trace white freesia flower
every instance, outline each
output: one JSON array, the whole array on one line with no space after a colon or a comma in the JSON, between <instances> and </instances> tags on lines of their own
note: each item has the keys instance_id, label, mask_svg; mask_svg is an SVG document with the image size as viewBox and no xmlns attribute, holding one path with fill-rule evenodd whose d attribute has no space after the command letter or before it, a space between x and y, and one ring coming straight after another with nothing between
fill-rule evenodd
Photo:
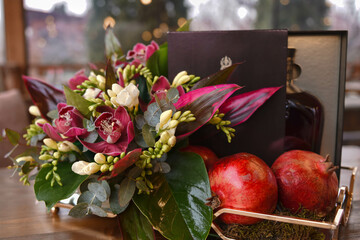
<instances>
[{"instance_id":1,"label":"white freesia flower","mask_svg":"<svg viewBox=\"0 0 360 240\"><path fill-rule=\"evenodd\" d=\"M68 141L64 141L58 144L58 150L62 152L64 152L75 151L81 153L81 152L77 146L72 143Z\"/></svg>"},{"instance_id":2,"label":"white freesia flower","mask_svg":"<svg viewBox=\"0 0 360 240\"><path fill-rule=\"evenodd\" d=\"M34 105L31 105L29 108L29 113L34 116L38 117L42 116L41 115L40 111L38 107Z\"/></svg>"},{"instance_id":3,"label":"white freesia flower","mask_svg":"<svg viewBox=\"0 0 360 240\"><path fill-rule=\"evenodd\" d=\"M22 156L24 157L20 157L16 159L16 162L20 163L21 162L27 162L36 161L32 158L34 157L28 156Z\"/></svg>"},{"instance_id":4,"label":"white freesia flower","mask_svg":"<svg viewBox=\"0 0 360 240\"><path fill-rule=\"evenodd\" d=\"M112 90L108 90L108 95L110 96L112 104L117 107L118 106L122 106L126 107L131 108L138 105L139 103L138 96L139 98L139 93L140 93L137 87L132 83L129 84L129 85L124 88L123 88L118 84L113 84L112 86Z\"/></svg>"},{"instance_id":5,"label":"white freesia flower","mask_svg":"<svg viewBox=\"0 0 360 240\"><path fill-rule=\"evenodd\" d=\"M72 171L80 175L90 175L95 173L99 171L100 169L100 165L99 165L94 162L88 163L90 162L82 161L76 161L72 166Z\"/></svg>"},{"instance_id":6,"label":"white freesia flower","mask_svg":"<svg viewBox=\"0 0 360 240\"><path fill-rule=\"evenodd\" d=\"M173 111L170 109L171 110L164 111L160 116L160 121L159 128L162 129L163 129L164 125L168 123L172 116Z\"/></svg>"},{"instance_id":7,"label":"white freesia flower","mask_svg":"<svg viewBox=\"0 0 360 240\"><path fill-rule=\"evenodd\" d=\"M103 164L106 163L106 158L104 154L100 153L96 153L94 157L94 161L99 164Z\"/></svg>"},{"instance_id":8,"label":"white freesia flower","mask_svg":"<svg viewBox=\"0 0 360 240\"><path fill-rule=\"evenodd\" d=\"M88 88L83 95L84 98L87 99L92 99L97 97L101 91L101 90L97 88L93 89L92 88Z\"/></svg>"}]
</instances>

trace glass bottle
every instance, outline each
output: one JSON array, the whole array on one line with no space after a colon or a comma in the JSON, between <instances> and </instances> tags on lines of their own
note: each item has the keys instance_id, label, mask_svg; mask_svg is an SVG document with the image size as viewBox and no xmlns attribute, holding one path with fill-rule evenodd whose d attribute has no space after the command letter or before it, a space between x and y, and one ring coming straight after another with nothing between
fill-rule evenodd
<instances>
[{"instance_id":1,"label":"glass bottle","mask_svg":"<svg viewBox=\"0 0 360 240\"><path fill-rule=\"evenodd\" d=\"M324 114L323 107L319 100L314 96L302 90L293 83L295 79L300 76L301 72L300 66L294 63L296 49L292 48L288 48L287 69L286 103L286 130L284 147L286 152L287 151L294 149L308 150L313 152L320 153L324 119Z\"/></svg>"}]
</instances>

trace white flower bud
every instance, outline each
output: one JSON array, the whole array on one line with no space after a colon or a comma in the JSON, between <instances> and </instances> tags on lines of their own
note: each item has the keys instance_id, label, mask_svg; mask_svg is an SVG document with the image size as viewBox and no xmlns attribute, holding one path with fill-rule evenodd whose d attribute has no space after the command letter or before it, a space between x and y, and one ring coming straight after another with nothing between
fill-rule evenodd
<instances>
[{"instance_id":1,"label":"white flower bud","mask_svg":"<svg viewBox=\"0 0 360 240\"><path fill-rule=\"evenodd\" d=\"M162 129L165 124L171 119L172 114L172 110L170 110L172 109L168 110L164 112L160 115L160 123L159 128Z\"/></svg>"},{"instance_id":2,"label":"white flower bud","mask_svg":"<svg viewBox=\"0 0 360 240\"><path fill-rule=\"evenodd\" d=\"M35 124L39 126L40 125L47 123L47 121L45 119L41 118L39 120L38 118L35 122Z\"/></svg>"},{"instance_id":3,"label":"white flower bud","mask_svg":"<svg viewBox=\"0 0 360 240\"><path fill-rule=\"evenodd\" d=\"M174 136L170 137L167 143L170 147L174 147L176 143L176 138L177 137Z\"/></svg>"},{"instance_id":4,"label":"white flower bud","mask_svg":"<svg viewBox=\"0 0 360 240\"><path fill-rule=\"evenodd\" d=\"M91 163L84 161L78 161L74 163L73 163L72 167L72 171L80 175L90 175L99 171L100 170L100 166L93 162Z\"/></svg>"},{"instance_id":5,"label":"white flower bud","mask_svg":"<svg viewBox=\"0 0 360 240\"><path fill-rule=\"evenodd\" d=\"M171 137L169 133L166 131L162 133L161 132L160 138L160 142L165 143L167 143L170 137Z\"/></svg>"},{"instance_id":6,"label":"white flower bud","mask_svg":"<svg viewBox=\"0 0 360 240\"><path fill-rule=\"evenodd\" d=\"M67 144L62 142L63 143L59 143L58 146L58 150L62 152L68 152L72 150Z\"/></svg>"},{"instance_id":7,"label":"white flower bud","mask_svg":"<svg viewBox=\"0 0 360 240\"><path fill-rule=\"evenodd\" d=\"M97 97L101 91L101 90L97 88L93 89L92 88L88 88L83 95L84 98L87 99L93 99Z\"/></svg>"},{"instance_id":8,"label":"white flower bud","mask_svg":"<svg viewBox=\"0 0 360 240\"><path fill-rule=\"evenodd\" d=\"M57 150L58 148L56 141L52 140L54 139L49 138L45 138L44 140L43 138L43 143L50 148L53 149Z\"/></svg>"},{"instance_id":9,"label":"white flower bud","mask_svg":"<svg viewBox=\"0 0 360 240\"><path fill-rule=\"evenodd\" d=\"M79 153L81 153L80 149L74 144L72 142L68 141L64 141L62 142L71 148L71 150L75 151Z\"/></svg>"},{"instance_id":10,"label":"white flower bud","mask_svg":"<svg viewBox=\"0 0 360 240\"><path fill-rule=\"evenodd\" d=\"M190 76L186 75L184 76L182 76L178 81L178 85L181 85L187 83L189 80L190 82Z\"/></svg>"},{"instance_id":11,"label":"white flower bud","mask_svg":"<svg viewBox=\"0 0 360 240\"><path fill-rule=\"evenodd\" d=\"M176 87L180 85L178 83L180 78L187 75L187 72L185 71L181 71L183 72L179 72L175 77L173 81L172 86Z\"/></svg>"},{"instance_id":12,"label":"white flower bud","mask_svg":"<svg viewBox=\"0 0 360 240\"><path fill-rule=\"evenodd\" d=\"M103 164L106 163L106 157L101 153L96 153L94 157L95 162L99 164Z\"/></svg>"},{"instance_id":13,"label":"white flower bud","mask_svg":"<svg viewBox=\"0 0 360 240\"><path fill-rule=\"evenodd\" d=\"M172 128L176 128L179 123L179 121L177 120L171 120L169 124L169 128L172 129Z\"/></svg>"},{"instance_id":14,"label":"white flower bud","mask_svg":"<svg viewBox=\"0 0 360 240\"><path fill-rule=\"evenodd\" d=\"M106 80L104 76L100 75L97 75L96 77L96 81L97 80L99 84L104 83L105 83Z\"/></svg>"},{"instance_id":15,"label":"white flower bud","mask_svg":"<svg viewBox=\"0 0 360 240\"><path fill-rule=\"evenodd\" d=\"M40 111L38 107L34 105L33 105L29 107L29 113L34 116L38 117L42 116L41 115Z\"/></svg>"},{"instance_id":16,"label":"white flower bud","mask_svg":"<svg viewBox=\"0 0 360 240\"><path fill-rule=\"evenodd\" d=\"M28 156L22 156L24 157L20 157L16 159L16 162L20 163L21 162L27 162L36 161L32 158L34 157Z\"/></svg>"}]
</instances>

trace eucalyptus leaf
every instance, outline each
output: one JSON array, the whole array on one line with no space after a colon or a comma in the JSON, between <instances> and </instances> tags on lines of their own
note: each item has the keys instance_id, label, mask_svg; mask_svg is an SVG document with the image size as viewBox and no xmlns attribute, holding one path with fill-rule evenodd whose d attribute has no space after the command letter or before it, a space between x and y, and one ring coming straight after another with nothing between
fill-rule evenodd
<instances>
[{"instance_id":1,"label":"eucalyptus leaf","mask_svg":"<svg viewBox=\"0 0 360 240\"><path fill-rule=\"evenodd\" d=\"M144 114L144 117L146 121L150 126L155 127L160 121L160 116L162 112L160 108L156 102L153 102L148 106L147 110Z\"/></svg>"},{"instance_id":2,"label":"eucalyptus leaf","mask_svg":"<svg viewBox=\"0 0 360 240\"><path fill-rule=\"evenodd\" d=\"M99 135L98 134L96 131L91 131L93 132L90 132L88 136L85 138L84 139L85 142L91 143L95 143Z\"/></svg>"},{"instance_id":3,"label":"eucalyptus leaf","mask_svg":"<svg viewBox=\"0 0 360 240\"><path fill-rule=\"evenodd\" d=\"M125 211L119 215L120 223L123 235L123 239L126 240L154 240L154 232L152 227L148 220L142 214L136 207L132 202Z\"/></svg>"},{"instance_id":4,"label":"eucalyptus leaf","mask_svg":"<svg viewBox=\"0 0 360 240\"><path fill-rule=\"evenodd\" d=\"M85 202L83 202L76 205L69 211L69 215L76 218L80 218L86 216L89 212L89 204Z\"/></svg>"},{"instance_id":5,"label":"eucalyptus leaf","mask_svg":"<svg viewBox=\"0 0 360 240\"><path fill-rule=\"evenodd\" d=\"M103 217L107 217L107 214L105 210L98 206L93 204L89 204L89 208L91 213L98 216Z\"/></svg>"},{"instance_id":6,"label":"eucalyptus leaf","mask_svg":"<svg viewBox=\"0 0 360 240\"><path fill-rule=\"evenodd\" d=\"M135 179L140 176L140 175L142 171L142 169L138 168L140 167L134 166L132 169L131 168L127 174L128 177L134 179Z\"/></svg>"},{"instance_id":7,"label":"eucalyptus leaf","mask_svg":"<svg viewBox=\"0 0 360 240\"><path fill-rule=\"evenodd\" d=\"M176 109L174 105L168 98L164 96L165 97L159 97L159 95L155 95L155 99L157 104L161 110L163 112L168 110L172 110L174 113L176 110Z\"/></svg>"},{"instance_id":8,"label":"eucalyptus leaf","mask_svg":"<svg viewBox=\"0 0 360 240\"><path fill-rule=\"evenodd\" d=\"M89 120L85 118L83 120L83 124L84 128L85 128L90 132L94 131L95 129L95 124L93 120L91 119Z\"/></svg>"},{"instance_id":9,"label":"eucalyptus leaf","mask_svg":"<svg viewBox=\"0 0 360 240\"><path fill-rule=\"evenodd\" d=\"M100 184L96 182L94 183L89 183L88 186L89 191L91 192L102 202L106 201L107 197L107 194L105 188Z\"/></svg>"},{"instance_id":10,"label":"eucalyptus leaf","mask_svg":"<svg viewBox=\"0 0 360 240\"><path fill-rule=\"evenodd\" d=\"M134 194L136 189L136 185L135 181L129 178L125 177L122 181L120 185L118 196L119 202L120 207L124 207L129 204Z\"/></svg>"},{"instance_id":11,"label":"eucalyptus leaf","mask_svg":"<svg viewBox=\"0 0 360 240\"><path fill-rule=\"evenodd\" d=\"M51 167L45 167L41 168L35 180L34 189L37 200L44 201L49 210L54 204L63 199L70 197L76 190L79 186L88 176L86 175L79 175L73 172L71 169L72 164L68 162L59 162L57 166L57 170L56 172L60 175L63 186L55 184L52 188L49 181L45 179L46 175L49 171Z\"/></svg>"},{"instance_id":12,"label":"eucalyptus leaf","mask_svg":"<svg viewBox=\"0 0 360 240\"><path fill-rule=\"evenodd\" d=\"M171 170L171 168L169 164L165 162L160 162L160 171L163 173L169 173Z\"/></svg>"},{"instance_id":13,"label":"eucalyptus leaf","mask_svg":"<svg viewBox=\"0 0 360 240\"><path fill-rule=\"evenodd\" d=\"M100 181L102 186L105 190L107 195L107 199L109 197L111 193L111 189L109 183L105 180L101 180L103 181Z\"/></svg>"},{"instance_id":14,"label":"eucalyptus leaf","mask_svg":"<svg viewBox=\"0 0 360 240\"><path fill-rule=\"evenodd\" d=\"M149 194L134 195L133 200L136 205L147 218L156 230L158 230L162 235L168 239L176 240L189 239L203 240L207 237L211 226L212 218L212 212L211 208L205 205L206 199L211 197L210 185L206 169L202 158L196 154L173 151L168 153L168 162L172 169L168 174L154 174L150 179L154 186L154 190Z\"/></svg>"},{"instance_id":15,"label":"eucalyptus leaf","mask_svg":"<svg viewBox=\"0 0 360 240\"><path fill-rule=\"evenodd\" d=\"M19 133L15 131L8 128L6 128L5 131L7 137L10 143L15 146L16 145L19 143L20 135Z\"/></svg>"},{"instance_id":16,"label":"eucalyptus leaf","mask_svg":"<svg viewBox=\"0 0 360 240\"><path fill-rule=\"evenodd\" d=\"M98 182L97 178L94 177L90 177L86 179L80 186L80 192L82 193L86 191L88 191L88 185L89 183Z\"/></svg>"},{"instance_id":17,"label":"eucalyptus leaf","mask_svg":"<svg viewBox=\"0 0 360 240\"><path fill-rule=\"evenodd\" d=\"M154 128L147 124L145 124L142 129L142 135L147 146L152 147L155 145L155 137L156 133Z\"/></svg>"},{"instance_id":18,"label":"eucalyptus leaf","mask_svg":"<svg viewBox=\"0 0 360 240\"><path fill-rule=\"evenodd\" d=\"M179 91L175 88L170 88L168 91L166 96L169 101L174 104L175 103L176 103L179 98Z\"/></svg>"},{"instance_id":19,"label":"eucalyptus leaf","mask_svg":"<svg viewBox=\"0 0 360 240\"><path fill-rule=\"evenodd\" d=\"M64 86L64 91L66 99L68 105L74 106L77 110L79 110L82 115L89 117L91 113L89 109L89 106L93 105L93 103L87 100L80 95L76 93L68 87L66 86Z\"/></svg>"},{"instance_id":20,"label":"eucalyptus leaf","mask_svg":"<svg viewBox=\"0 0 360 240\"><path fill-rule=\"evenodd\" d=\"M78 159L77 158L75 154L74 153L70 153L69 152L68 157L69 162L73 163L74 162Z\"/></svg>"},{"instance_id":21,"label":"eucalyptus leaf","mask_svg":"<svg viewBox=\"0 0 360 240\"><path fill-rule=\"evenodd\" d=\"M142 132L141 128L140 130L136 128L134 128L135 134L135 135L134 139L137 145L143 148L147 148L149 147L146 143L144 139L144 137L142 133Z\"/></svg>"},{"instance_id":22,"label":"eucalyptus leaf","mask_svg":"<svg viewBox=\"0 0 360 240\"><path fill-rule=\"evenodd\" d=\"M123 207L122 208L119 204L119 200L118 197L120 185L116 184L111 187L111 194L109 200L111 211L115 214L119 214L126 210L126 207L127 209L129 203Z\"/></svg>"},{"instance_id":23,"label":"eucalyptus leaf","mask_svg":"<svg viewBox=\"0 0 360 240\"><path fill-rule=\"evenodd\" d=\"M82 203L86 203L90 204L91 203L95 205L100 206L102 205L102 202L98 199L97 199L95 194L89 191L86 191L84 192L80 195L78 199L77 204Z\"/></svg>"}]
</instances>

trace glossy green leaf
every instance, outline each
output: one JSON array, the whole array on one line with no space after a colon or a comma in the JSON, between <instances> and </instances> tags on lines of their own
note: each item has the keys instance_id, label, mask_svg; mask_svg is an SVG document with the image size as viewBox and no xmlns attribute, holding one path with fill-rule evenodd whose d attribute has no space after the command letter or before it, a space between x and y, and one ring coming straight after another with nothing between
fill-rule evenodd
<instances>
[{"instance_id":1,"label":"glossy green leaf","mask_svg":"<svg viewBox=\"0 0 360 240\"><path fill-rule=\"evenodd\" d=\"M138 87L140 94L139 92L139 97L143 102L147 104L149 103L151 99L148 88L146 80L143 76L139 76L136 81Z\"/></svg>"},{"instance_id":2,"label":"glossy green leaf","mask_svg":"<svg viewBox=\"0 0 360 240\"><path fill-rule=\"evenodd\" d=\"M34 189L37 200L44 201L49 210L54 204L63 199L70 197L84 180L89 176L85 175L79 175L73 172L71 169L72 164L68 162L59 162L57 168L58 168L56 172L60 175L63 186L60 186L56 184L52 187L50 185L50 181L45 180L46 175L52 167L45 167L40 170L35 180Z\"/></svg>"},{"instance_id":3,"label":"glossy green leaf","mask_svg":"<svg viewBox=\"0 0 360 240\"><path fill-rule=\"evenodd\" d=\"M90 116L90 113L89 106L93 105L93 103L87 100L80 95L71 90L69 87L65 86L64 87L64 91L66 99L68 105L74 106L76 109L80 111L80 113L84 115L85 116Z\"/></svg>"},{"instance_id":4,"label":"glossy green leaf","mask_svg":"<svg viewBox=\"0 0 360 240\"><path fill-rule=\"evenodd\" d=\"M10 129L6 128L5 131L7 137L11 144L15 146L16 145L19 143L20 135L19 133Z\"/></svg>"},{"instance_id":5,"label":"glossy green leaf","mask_svg":"<svg viewBox=\"0 0 360 240\"><path fill-rule=\"evenodd\" d=\"M192 21L192 19L187 20L184 24L183 24L175 31L179 32L186 31L190 31L190 25Z\"/></svg>"},{"instance_id":6,"label":"glossy green leaf","mask_svg":"<svg viewBox=\"0 0 360 240\"><path fill-rule=\"evenodd\" d=\"M156 230L157 230L164 236L169 239L175 240L179 239L206 239L210 229L212 218L212 212L211 208L205 205L206 199L211 197L210 187L208 177L205 166L202 159L198 155L191 153L175 152L173 151L168 154L168 162L171 167L171 171L167 174L154 174L151 180L154 186L154 191L149 195L144 194L138 195L134 195L133 200L142 213L147 217Z\"/></svg>"},{"instance_id":7,"label":"glossy green leaf","mask_svg":"<svg viewBox=\"0 0 360 240\"><path fill-rule=\"evenodd\" d=\"M136 185L135 181L129 178L125 177L121 182L118 194L119 203L120 207L125 207L131 200L134 194L136 189Z\"/></svg>"},{"instance_id":8,"label":"glossy green leaf","mask_svg":"<svg viewBox=\"0 0 360 240\"><path fill-rule=\"evenodd\" d=\"M209 76L202 79L197 82L191 89L191 91L201 88L209 86L212 86L226 83L228 79L229 79L231 75L237 68L241 63L236 63L232 65Z\"/></svg>"},{"instance_id":9,"label":"glossy green leaf","mask_svg":"<svg viewBox=\"0 0 360 240\"><path fill-rule=\"evenodd\" d=\"M116 78L115 73L110 60L108 60L106 70L105 80L106 78L105 85L105 90L112 89L112 84L117 83L117 79Z\"/></svg>"},{"instance_id":10,"label":"glossy green leaf","mask_svg":"<svg viewBox=\"0 0 360 240\"><path fill-rule=\"evenodd\" d=\"M167 43L163 43L158 50L154 52L152 56L149 58L146 65L155 76L163 76L167 77L168 75L168 48Z\"/></svg>"},{"instance_id":11,"label":"glossy green leaf","mask_svg":"<svg viewBox=\"0 0 360 240\"><path fill-rule=\"evenodd\" d=\"M125 212L121 213L119 216L122 231L123 239L126 240L155 240L153 228L149 222L136 207L133 203L131 203Z\"/></svg>"}]
</instances>

